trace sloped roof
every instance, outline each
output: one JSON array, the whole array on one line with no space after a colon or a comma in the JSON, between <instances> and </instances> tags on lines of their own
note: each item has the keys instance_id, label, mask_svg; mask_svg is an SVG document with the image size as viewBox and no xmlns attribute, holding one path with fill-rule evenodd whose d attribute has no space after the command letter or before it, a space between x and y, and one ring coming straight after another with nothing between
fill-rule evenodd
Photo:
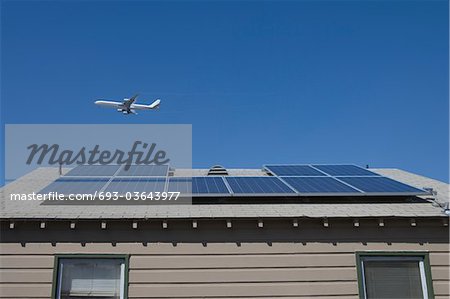
<instances>
[{"instance_id":1,"label":"sloped roof","mask_svg":"<svg viewBox=\"0 0 450 299\"><path fill-rule=\"evenodd\" d=\"M38 168L25 176L1 188L0 219L180 219L191 218L195 219L216 218L284 218L307 217L311 218L388 217L447 217L443 212L443 208L430 200L418 203L403 202L381 203L314 203L254 204L162 205L62 205L42 205L40 201L13 201L9 199L9 193L28 193L37 192L59 177L58 170L54 168ZM445 183L398 169L370 169L375 172L419 188L429 187L438 192L437 197L441 203L449 201L449 185ZM259 169L228 169L230 173L235 176L258 175L266 175ZM188 170L175 170L174 176L199 175L204 175L208 169Z\"/></svg>"}]
</instances>

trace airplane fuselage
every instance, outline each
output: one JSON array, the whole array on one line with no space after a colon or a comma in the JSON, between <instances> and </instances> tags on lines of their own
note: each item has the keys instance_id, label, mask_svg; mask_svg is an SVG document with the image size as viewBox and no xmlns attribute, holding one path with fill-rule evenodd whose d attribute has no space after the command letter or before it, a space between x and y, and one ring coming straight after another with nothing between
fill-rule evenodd
<instances>
[{"instance_id":1,"label":"airplane fuselage","mask_svg":"<svg viewBox=\"0 0 450 299\"><path fill-rule=\"evenodd\" d=\"M100 100L96 101L95 104L101 106L113 108L116 108L117 111L127 115L130 114L137 114L135 110L150 110L159 108L159 107L161 101L159 99L155 100L152 104L148 105L140 104L135 104L134 102L136 97L131 98L133 99L127 99L125 98L123 102L110 101Z\"/></svg>"}]
</instances>

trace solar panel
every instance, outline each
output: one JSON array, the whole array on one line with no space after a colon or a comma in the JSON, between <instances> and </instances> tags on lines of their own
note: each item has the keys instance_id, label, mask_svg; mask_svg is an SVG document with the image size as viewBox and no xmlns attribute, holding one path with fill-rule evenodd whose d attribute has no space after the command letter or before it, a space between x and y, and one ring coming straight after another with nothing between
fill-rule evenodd
<instances>
[{"instance_id":1,"label":"solar panel","mask_svg":"<svg viewBox=\"0 0 450 299\"><path fill-rule=\"evenodd\" d=\"M137 192L179 192L183 195L196 196L231 196L235 194L239 196L360 196L364 195L375 196L408 196L429 194L425 191L382 176L360 167L353 165L265 165L265 169L276 176L230 177L226 176L182 177L167 177L169 168L167 165L131 165L127 171L123 165L80 165L71 170L64 176L58 179L40 191L41 194L52 192L56 192L64 194L92 194L97 191L114 192L121 194Z\"/></svg>"},{"instance_id":2,"label":"solar panel","mask_svg":"<svg viewBox=\"0 0 450 299\"><path fill-rule=\"evenodd\" d=\"M319 171L308 165L267 165L263 166L273 174L277 176L324 176L325 174Z\"/></svg>"},{"instance_id":3,"label":"solar panel","mask_svg":"<svg viewBox=\"0 0 450 299\"><path fill-rule=\"evenodd\" d=\"M224 182L222 177L216 176L218 177L171 177L169 180L168 191L173 192L180 192L183 194L188 194L219 195L230 195L230 193Z\"/></svg>"},{"instance_id":4,"label":"solar panel","mask_svg":"<svg viewBox=\"0 0 450 299\"><path fill-rule=\"evenodd\" d=\"M235 194L258 194L262 195L285 194L290 194L295 195L295 192L279 179L276 177L225 177L227 182Z\"/></svg>"},{"instance_id":5,"label":"solar panel","mask_svg":"<svg viewBox=\"0 0 450 299\"><path fill-rule=\"evenodd\" d=\"M117 175L118 176L130 176L134 177L138 176L153 177L159 176L163 177L167 176L168 170L168 165L130 165L128 170L125 165L122 167Z\"/></svg>"},{"instance_id":6,"label":"solar panel","mask_svg":"<svg viewBox=\"0 0 450 299\"><path fill-rule=\"evenodd\" d=\"M114 178L109 184L104 191L107 192L117 192L120 194L124 194L128 192L143 192L147 193L152 192L165 192L166 178L140 178Z\"/></svg>"},{"instance_id":7,"label":"solar panel","mask_svg":"<svg viewBox=\"0 0 450 299\"><path fill-rule=\"evenodd\" d=\"M339 179L367 193L383 193L387 195L394 193L401 195L412 194L412 195L429 194L425 191L397 181L384 177L379 176L377 177L339 177Z\"/></svg>"},{"instance_id":8,"label":"solar panel","mask_svg":"<svg viewBox=\"0 0 450 299\"><path fill-rule=\"evenodd\" d=\"M169 177L168 187L168 191L171 192L179 192L184 195L190 195L193 193L192 190L192 183L193 179L191 178L179 177L173 178L172 176L170 179Z\"/></svg>"},{"instance_id":9,"label":"solar panel","mask_svg":"<svg viewBox=\"0 0 450 299\"><path fill-rule=\"evenodd\" d=\"M50 184L39 192L40 194L44 194L52 192L57 192L61 194L93 194L97 191L99 191L106 185L109 180L108 178L60 178Z\"/></svg>"},{"instance_id":10,"label":"solar panel","mask_svg":"<svg viewBox=\"0 0 450 299\"><path fill-rule=\"evenodd\" d=\"M333 193L349 194L351 193L356 194L360 193L359 191L343 183L342 183L331 177L283 177L284 181L291 186L300 193L311 193L316 195L319 194L325 194L329 195Z\"/></svg>"},{"instance_id":11,"label":"solar panel","mask_svg":"<svg viewBox=\"0 0 450 299\"><path fill-rule=\"evenodd\" d=\"M70 170L65 176L81 176L85 177L96 176L102 176L106 177L109 176L113 176L121 166L122 165L78 165L78 166Z\"/></svg>"},{"instance_id":12,"label":"solar panel","mask_svg":"<svg viewBox=\"0 0 450 299\"><path fill-rule=\"evenodd\" d=\"M360 167L353 165L312 165L313 167L318 169L322 171L331 176L379 176L379 175L375 173Z\"/></svg>"}]
</instances>

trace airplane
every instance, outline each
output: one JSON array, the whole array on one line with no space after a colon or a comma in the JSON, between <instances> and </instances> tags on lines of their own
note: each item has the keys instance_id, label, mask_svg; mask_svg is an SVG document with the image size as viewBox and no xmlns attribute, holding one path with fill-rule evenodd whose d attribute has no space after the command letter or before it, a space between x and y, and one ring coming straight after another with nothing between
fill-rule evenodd
<instances>
[{"instance_id":1,"label":"airplane","mask_svg":"<svg viewBox=\"0 0 450 299\"><path fill-rule=\"evenodd\" d=\"M133 103L135 102L138 95L135 95L129 99L126 98L121 102L110 101L100 100L95 101L95 104L100 106L116 108L118 112L121 112L126 115L131 114L137 114L135 110L150 110L159 108L160 103L160 99L155 100L154 102L149 105L137 104Z\"/></svg>"}]
</instances>

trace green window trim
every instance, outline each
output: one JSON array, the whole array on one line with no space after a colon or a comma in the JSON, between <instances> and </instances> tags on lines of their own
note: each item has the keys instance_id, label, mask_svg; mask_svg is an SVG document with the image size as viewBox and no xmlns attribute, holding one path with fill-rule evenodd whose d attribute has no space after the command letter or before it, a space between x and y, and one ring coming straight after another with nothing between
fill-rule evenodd
<instances>
[{"instance_id":1,"label":"green window trim","mask_svg":"<svg viewBox=\"0 0 450 299\"><path fill-rule=\"evenodd\" d=\"M81 254L75 253L73 254L55 254L54 265L53 270L52 289L51 298L56 299L57 286L58 282L58 275L59 263L60 259L65 258L63 259L72 258L84 258L88 259L92 258L93 259L97 258L108 259L108 258L115 259L123 259L125 268L124 281L124 298L128 298L129 274L129 262L130 254Z\"/></svg>"},{"instance_id":2,"label":"green window trim","mask_svg":"<svg viewBox=\"0 0 450 299\"><path fill-rule=\"evenodd\" d=\"M366 299L364 295L365 293L363 280L364 280L362 269L362 258L365 257L375 256L396 257L416 257L423 258L423 262L424 266L428 297L429 299L433 299L434 295L432 279L431 270L429 259L429 253L425 251L357 251L356 254L356 259L357 273L358 283L359 299Z\"/></svg>"}]
</instances>

